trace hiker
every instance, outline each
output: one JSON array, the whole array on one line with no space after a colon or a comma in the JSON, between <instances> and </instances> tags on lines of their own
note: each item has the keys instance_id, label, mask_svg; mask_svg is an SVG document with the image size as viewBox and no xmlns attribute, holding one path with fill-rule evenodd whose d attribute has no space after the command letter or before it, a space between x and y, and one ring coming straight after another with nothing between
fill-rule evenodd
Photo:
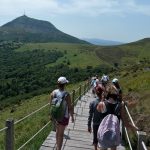
<instances>
[{"instance_id":1,"label":"hiker","mask_svg":"<svg viewBox=\"0 0 150 150\"><path fill-rule=\"evenodd\" d=\"M95 98L95 87L96 77L92 77L91 81L92 93Z\"/></svg>"},{"instance_id":2,"label":"hiker","mask_svg":"<svg viewBox=\"0 0 150 150\"><path fill-rule=\"evenodd\" d=\"M96 93L95 89L96 87L99 83L98 75L96 75L96 76L92 78L91 84L92 88L92 92L94 96L95 97L96 97Z\"/></svg>"},{"instance_id":3,"label":"hiker","mask_svg":"<svg viewBox=\"0 0 150 150\"><path fill-rule=\"evenodd\" d=\"M50 105L52 104L52 100L55 98L58 98L58 101L64 97L61 95L65 95L63 101L66 109L65 110L64 115L61 121L59 120L58 122L55 118L51 118L55 121L56 129L56 148L57 150L61 150L62 145L63 141L64 132L65 128L68 124L69 122L69 118L71 114L72 123L73 121L74 123L73 108L71 104L71 98L68 92L64 90L66 85L69 81L64 77L59 77L57 82L58 86L58 89L56 89L51 93L50 98ZM59 114L61 114L64 112L59 112Z\"/></svg>"},{"instance_id":4,"label":"hiker","mask_svg":"<svg viewBox=\"0 0 150 150\"><path fill-rule=\"evenodd\" d=\"M112 82L117 89L118 91L118 101L122 101L122 92L119 82L117 78L114 78L112 81Z\"/></svg>"},{"instance_id":5,"label":"hiker","mask_svg":"<svg viewBox=\"0 0 150 150\"><path fill-rule=\"evenodd\" d=\"M105 98L107 97L107 93L106 89L109 85L110 84L109 81L109 76L107 75L103 75L101 79L100 85L101 84L104 90L104 94Z\"/></svg>"},{"instance_id":6,"label":"hiker","mask_svg":"<svg viewBox=\"0 0 150 150\"><path fill-rule=\"evenodd\" d=\"M89 108L88 124L88 132L91 133L92 131L91 123L92 124L93 122L93 141L94 149L97 150L97 146L98 142L97 137L97 132L99 125L101 121L105 115L105 114L98 112L96 108L97 108L98 103L101 101L102 97L103 90L101 86L99 84L95 89L97 96L97 98L96 98L90 103Z\"/></svg>"},{"instance_id":7,"label":"hiker","mask_svg":"<svg viewBox=\"0 0 150 150\"><path fill-rule=\"evenodd\" d=\"M123 119L122 120L125 126L130 128L136 131L138 130L138 128L129 123L126 117L125 112L124 102L118 102L117 99L116 101L118 92L115 86L113 85L111 85L107 90L108 93L107 98L105 101L101 102L97 105L97 110L100 112L105 114L106 116L102 121L99 127L98 132L98 136L99 146L101 150L108 149L106 148L111 148L111 150L116 150L116 148L120 143L120 131L119 124L117 130L118 132L116 133L118 141L114 141L113 138L113 135L109 137L107 133L107 138L104 138L104 134L102 132L105 130L101 130L101 126L105 127L104 121L106 121L106 126L107 124L110 129L113 125L111 120L110 125L106 120L106 119L109 115L113 115L110 117L116 118L115 120L117 124L119 121L119 119ZM105 143L115 145L111 147L107 147ZM104 140L103 141L101 137L103 137ZM112 138L112 139L108 139L108 138ZM114 143L118 142L117 143L117 144ZM104 146L105 144L105 148Z\"/></svg>"}]
</instances>

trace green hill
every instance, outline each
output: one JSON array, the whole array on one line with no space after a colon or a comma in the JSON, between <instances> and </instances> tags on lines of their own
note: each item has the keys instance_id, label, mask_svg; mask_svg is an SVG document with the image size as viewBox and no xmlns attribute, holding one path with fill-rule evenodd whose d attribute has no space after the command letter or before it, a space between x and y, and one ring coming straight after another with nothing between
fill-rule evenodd
<instances>
[{"instance_id":1,"label":"green hill","mask_svg":"<svg viewBox=\"0 0 150 150\"><path fill-rule=\"evenodd\" d=\"M0 27L0 40L3 41L8 41L27 42L58 42L77 43L88 43L88 42L81 40L75 37L69 35L57 29L54 25L49 22L35 19L28 17L25 15L22 16L17 18L11 21Z\"/></svg>"}]
</instances>

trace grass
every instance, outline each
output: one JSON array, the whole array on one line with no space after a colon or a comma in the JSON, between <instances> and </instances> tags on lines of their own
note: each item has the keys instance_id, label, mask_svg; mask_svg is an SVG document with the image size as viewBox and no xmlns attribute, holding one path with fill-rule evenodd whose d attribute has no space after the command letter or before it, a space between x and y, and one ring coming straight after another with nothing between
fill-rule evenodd
<instances>
[{"instance_id":1,"label":"grass","mask_svg":"<svg viewBox=\"0 0 150 150\"><path fill-rule=\"evenodd\" d=\"M115 63L119 63L119 65L124 64L132 64L139 61L144 58L150 58L150 54L149 47L150 49L150 44L149 40L146 40L146 42L142 42L122 45L118 46L98 46L85 44L81 44L61 43L33 43L25 44L15 51L21 52L22 51L27 51L37 49L42 49L46 51L49 50L56 50L60 51L64 53L64 57L62 57L55 62L56 63L48 64L47 67L52 66L62 63L67 65L69 61L69 66L72 67L77 67L84 68L88 66L96 67L102 64L108 64L112 66Z\"/></svg>"},{"instance_id":2,"label":"grass","mask_svg":"<svg viewBox=\"0 0 150 150\"><path fill-rule=\"evenodd\" d=\"M48 64L47 67L52 66L54 66L58 64L63 63L67 64L69 62L70 65L68 66L73 67L77 67L84 68L88 66L92 66L95 67L99 65L100 64L104 63L103 61L99 59L93 51L93 50L95 46L84 44L78 44L60 43L40 43L36 44L26 44L20 48L15 51L21 52L22 51L38 49L42 49L47 51L48 50L56 50L60 51L64 53L64 57L63 57L59 59L54 63Z\"/></svg>"}]
</instances>

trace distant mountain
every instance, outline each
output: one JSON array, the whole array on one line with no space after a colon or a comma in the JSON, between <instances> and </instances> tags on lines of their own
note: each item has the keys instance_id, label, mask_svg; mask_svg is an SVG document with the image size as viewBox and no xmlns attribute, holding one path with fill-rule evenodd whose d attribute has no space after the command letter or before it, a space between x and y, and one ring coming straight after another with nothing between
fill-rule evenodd
<instances>
[{"instance_id":1,"label":"distant mountain","mask_svg":"<svg viewBox=\"0 0 150 150\"><path fill-rule=\"evenodd\" d=\"M150 43L150 37L146 37L148 38L140 39L140 40L128 43L126 44L131 45L140 45L140 46Z\"/></svg>"},{"instance_id":2,"label":"distant mountain","mask_svg":"<svg viewBox=\"0 0 150 150\"><path fill-rule=\"evenodd\" d=\"M122 42L114 41L107 40L92 38L85 38L82 40L85 40L91 43L92 44L105 46L118 45L124 44Z\"/></svg>"},{"instance_id":3,"label":"distant mountain","mask_svg":"<svg viewBox=\"0 0 150 150\"><path fill-rule=\"evenodd\" d=\"M17 18L11 21L0 27L0 39L1 41L6 40L16 41L25 42L58 42L75 43L88 43L88 42L81 40L75 37L69 35L57 29L54 25L49 22L35 19L29 17L25 15L22 16Z\"/></svg>"}]
</instances>

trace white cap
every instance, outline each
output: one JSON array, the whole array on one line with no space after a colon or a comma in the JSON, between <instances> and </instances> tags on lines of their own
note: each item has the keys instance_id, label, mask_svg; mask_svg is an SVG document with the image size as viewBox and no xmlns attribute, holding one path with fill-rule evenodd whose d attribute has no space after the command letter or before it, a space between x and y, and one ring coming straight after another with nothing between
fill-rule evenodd
<instances>
[{"instance_id":1,"label":"white cap","mask_svg":"<svg viewBox=\"0 0 150 150\"><path fill-rule=\"evenodd\" d=\"M59 77L57 82L60 84L65 84L69 82L66 78L67 77Z\"/></svg>"},{"instance_id":2,"label":"white cap","mask_svg":"<svg viewBox=\"0 0 150 150\"><path fill-rule=\"evenodd\" d=\"M109 81L109 77L107 75L103 75L101 79L101 81L108 82Z\"/></svg>"},{"instance_id":3,"label":"white cap","mask_svg":"<svg viewBox=\"0 0 150 150\"><path fill-rule=\"evenodd\" d=\"M118 82L118 80L119 79L115 78L111 81L114 83Z\"/></svg>"}]
</instances>

